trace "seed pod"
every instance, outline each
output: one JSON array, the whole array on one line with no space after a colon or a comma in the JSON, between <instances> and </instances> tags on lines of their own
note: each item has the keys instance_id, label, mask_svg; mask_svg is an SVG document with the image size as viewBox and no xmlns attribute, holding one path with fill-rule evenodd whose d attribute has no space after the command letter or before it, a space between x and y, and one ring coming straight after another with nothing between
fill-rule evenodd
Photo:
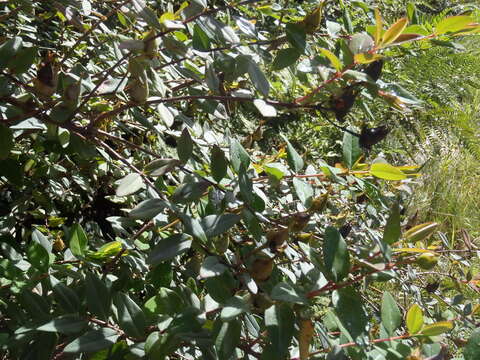
<instances>
[{"instance_id":1,"label":"seed pod","mask_svg":"<svg viewBox=\"0 0 480 360\"><path fill-rule=\"evenodd\" d=\"M285 228L287 229L273 230L269 231L266 236L267 238L267 244L271 251L274 252L278 251L281 247L283 247L286 242L288 238L289 233L289 229Z\"/></svg>"},{"instance_id":2,"label":"seed pod","mask_svg":"<svg viewBox=\"0 0 480 360\"><path fill-rule=\"evenodd\" d=\"M365 127L363 127L359 138L359 142L360 146L364 148L369 150L374 145L375 145L381 141L387 136L390 131L386 126L383 126L372 128Z\"/></svg>"},{"instance_id":3,"label":"seed pod","mask_svg":"<svg viewBox=\"0 0 480 360\"><path fill-rule=\"evenodd\" d=\"M58 252L63 250L65 247L65 245L62 239L60 238L56 238L53 244L53 249Z\"/></svg>"},{"instance_id":4,"label":"seed pod","mask_svg":"<svg viewBox=\"0 0 480 360\"><path fill-rule=\"evenodd\" d=\"M343 93L338 96L332 96L330 100L330 105L332 110L335 114L337 121L343 124L345 116L351 111L359 91L355 90L354 86L349 86L344 89Z\"/></svg>"},{"instance_id":5,"label":"seed pod","mask_svg":"<svg viewBox=\"0 0 480 360\"><path fill-rule=\"evenodd\" d=\"M273 270L274 263L273 259L265 256L258 256L252 263L250 267L249 272L252 278L256 281L262 282L268 280Z\"/></svg>"},{"instance_id":6,"label":"seed pod","mask_svg":"<svg viewBox=\"0 0 480 360\"><path fill-rule=\"evenodd\" d=\"M385 60L381 59L371 63L366 67L364 71L370 78L376 82L380 77L383 69L384 61Z\"/></svg>"},{"instance_id":7,"label":"seed pod","mask_svg":"<svg viewBox=\"0 0 480 360\"><path fill-rule=\"evenodd\" d=\"M144 103L149 95L149 91L148 82L142 77L137 78L133 77L129 81L128 88L128 92L131 101L138 103Z\"/></svg>"},{"instance_id":8,"label":"seed pod","mask_svg":"<svg viewBox=\"0 0 480 360\"><path fill-rule=\"evenodd\" d=\"M296 24L304 30L306 34L312 34L317 30L320 25L320 24L322 17L322 12L324 3L321 4L315 9L310 13L308 14L299 22Z\"/></svg>"},{"instance_id":9,"label":"seed pod","mask_svg":"<svg viewBox=\"0 0 480 360\"><path fill-rule=\"evenodd\" d=\"M52 96L55 92L57 87L58 81L58 77L59 67L55 60L54 56L50 51L46 56L43 63L39 66L37 73L37 77L33 81L35 89L40 96L48 97Z\"/></svg>"},{"instance_id":10,"label":"seed pod","mask_svg":"<svg viewBox=\"0 0 480 360\"><path fill-rule=\"evenodd\" d=\"M295 214L290 218L289 223L289 230L292 232L298 232L303 230L307 225L310 219L311 215L305 212Z\"/></svg>"}]
</instances>

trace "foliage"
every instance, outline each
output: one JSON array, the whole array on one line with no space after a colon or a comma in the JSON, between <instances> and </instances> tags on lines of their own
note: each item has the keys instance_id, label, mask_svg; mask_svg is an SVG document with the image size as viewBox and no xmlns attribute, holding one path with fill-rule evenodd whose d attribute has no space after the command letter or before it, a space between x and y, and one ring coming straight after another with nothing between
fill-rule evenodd
<instances>
[{"instance_id":1,"label":"foliage","mask_svg":"<svg viewBox=\"0 0 480 360\"><path fill-rule=\"evenodd\" d=\"M3 257L0 261L0 345L5 358L36 359L236 358L261 359L420 359L450 352L466 359L478 358L477 305L474 300L475 283L466 258L458 257L448 240L436 233L438 223L411 224L403 218L411 183L419 177L418 166L403 163L400 156L374 158L375 146L387 136L389 130L379 122L376 113L409 115L423 103L402 85L395 60L436 45L453 45L455 39L480 32L474 17L455 7L439 13L432 21L411 3L404 17L391 18L364 2L277 3L250 0L234 3L196 0L180 4L163 1L73 1L35 2L16 0L0 3L3 36L0 45L0 247ZM443 276L441 297L435 293L440 281L425 283L437 265L455 266L452 260L463 263ZM301 134L303 127L329 136L318 141L308 132ZM344 132L342 140L333 138L339 126Z\"/></svg>"}]
</instances>

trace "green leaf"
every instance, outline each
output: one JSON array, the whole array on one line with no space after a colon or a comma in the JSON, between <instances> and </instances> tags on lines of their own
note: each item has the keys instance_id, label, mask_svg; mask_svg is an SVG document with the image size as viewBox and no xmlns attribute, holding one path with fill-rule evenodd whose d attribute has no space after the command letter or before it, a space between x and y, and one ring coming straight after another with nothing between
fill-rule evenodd
<instances>
[{"instance_id":1,"label":"green leaf","mask_svg":"<svg viewBox=\"0 0 480 360\"><path fill-rule=\"evenodd\" d=\"M179 185L171 197L171 200L176 203L188 203L193 202L199 200L203 196L210 185L210 183L206 181L201 180L201 181L187 183Z\"/></svg>"},{"instance_id":2,"label":"green leaf","mask_svg":"<svg viewBox=\"0 0 480 360\"><path fill-rule=\"evenodd\" d=\"M388 291L384 291L382 298L381 313L381 317L382 323L389 336L393 336L396 329L401 325L402 317L400 310L397 305L394 298Z\"/></svg>"},{"instance_id":3,"label":"green leaf","mask_svg":"<svg viewBox=\"0 0 480 360\"><path fill-rule=\"evenodd\" d=\"M132 194L136 192L144 187L143 180L141 175L137 173L130 173L120 180L116 191L116 195L120 197L125 196Z\"/></svg>"},{"instance_id":4,"label":"green leaf","mask_svg":"<svg viewBox=\"0 0 480 360\"><path fill-rule=\"evenodd\" d=\"M303 168L304 166L304 162L300 155L298 153L285 136L282 134L281 136L285 141L287 145L287 161L289 165L290 168L296 173L300 172Z\"/></svg>"},{"instance_id":5,"label":"green leaf","mask_svg":"<svg viewBox=\"0 0 480 360\"><path fill-rule=\"evenodd\" d=\"M340 71L342 70L343 66L342 62L340 60L335 54L328 50L323 48L321 48L320 51L330 62L335 69L335 70Z\"/></svg>"},{"instance_id":6,"label":"green leaf","mask_svg":"<svg viewBox=\"0 0 480 360\"><path fill-rule=\"evenodd\" d=\"M228 269L226 265L220 262L218 257L216 256L210 256L206 257L200 269L200 277L205 279L218 276L222 274Z\"/></svg>"},{"instance_id":7,"label":"green leaf","mask_svg":"<svg viewBox=\"0 0 480 360\"><path fill-rule=\"evenodd\" d=\"M220 182L227 174L228 162L222 149L216 145L214 145L211 152L210 163L211 161L211 169L212 175L216 182Z\"/></svg>"},{"instance_id":8,"label":"green leaf","mask_svg":"<svg viewBox=\"0 0 480 360\"><path fill-rule=\"evenodd\" d=\"M189 132L187 128L184 128L180 137L177 142L177 152L180 160L184 163L188 161L191 156L193 152L193 142Z\"/></svg>"},{"instance_id":9,"label":"green leaf","mask_svg":"<svg viewBox=\"0 0 480 360\"><path fill-rule=\"evenodd\" d=\"M297 61L301 54L296 48L287 48L283 49L280 49L277 53L273 61L272 65L272 69L273 71L277 71L292 65Z\"/></svg>"},{"instance_id":10,"label":"green leaf","mask_svg":"<svg viewBox=\"0 0 480 360\"><path fill-rule=\"evenodd\" d=\"M111 299L110 292L106 285L97 275L87 271L85 278L85 283L86 301L88 310L94 315L103 320L107 320L110 314L111 303Z\"/></svg>"},{"instance_id":11,"label":"green leaf","mask_svg":"<svg viewBox=\"0 0 480 360\"><path fill-rule=\"evenodd\" d=\"M143 0L133 0L132 3L136 12L143 18L148 25L159 30L163 30L162 26L159 21L156 14L149 8L148 8Z\"/></svg>"},{"instance_id":12,"label":"green leaf","mask_svg":"<svg viewBox=\"0 0 480 360\"><path fill-rule=\"evenodd\" d=\"M154 266L159 264L164 261L171 259L181 254L190 249L192 242L192 238L185 234L175 234L163 239L160 239L156 246L152 249L147 259L147 263Z\"/></svg>"},{"instance_id":13,"label":"green leaf","mask_svg":"<svg viewBox=\"0 0 480 360\"><path fill-rule=\"evenodd\" d=\"M10 152L13 148L14 144L12 131L7 127L2 124L0 124L0 160L7 159L10 153Z\"/></svg>"},{"instance_id":14,"label":"green leaf","mask_svg":"<svg viewBox=\"0 0 480 360\"><path fill-rule=\"evenodd\" d=\"M174 170L177 166L181 165L181 161L177 159L156 159L151 162L145 166L144 171L151 176L162 176Z\"/></svg>"},{"instance_id":15,"label":"green leaf","mask_svg":"<svg viewBox=\"0 0 480 360\"><path fill-rule=\"evenodd\" d=\"M47 323L37 327L36 330L40 331L49 332L57 332L63 334L75 334L80 332L85 329L87 325L86 321L74 316L68 315L64 315L55 318Z\"/></svg>"},{"instance_id":16,"label":"green leaf","mask_svg":"<svg viewBox=\"0 0 480 360\"><path fill-rule=\"evenodd\" d=\"M277 112L274 106L267 104L264 100L260 99L255 99L253 102L254 105L263 117L275 117L277 116Z\"/></svg>"},{"instance_id":17,"label":"green leaf","mask_svg":"<svg viewBox=\"0 0 480 360\"><path fill-rule=\"evenodd\" d=\"M408 23L408 19L406 18L402 18L395 22L388 30L387 29L383 35L380 43L379 46L383 47L393 42L400 36L406 27Z\"/></svg>"},{"instance_id":18,"label":"green leaf","mask_svg":"<svg viewBox=\"0 0 480 360\"><path fill-rule=\"evenodd\" d=\"M264 74L256 62L255 62L251 59L249 59L248 70L247 70L250 78L255 88L261 93L265 96L268 96L270 85L267 78L266 78Z\"/></svg>"},{"instance_id":19,"label":"green leaf","mask_svg":"<svg viewBox=\"0 0 480 360\"><path fill-rule=\"evenodd\" d=\"M344 133L342 146L343 158L345 164L350 170L355 163L360 157L362 155L362 151L359 144L359 137L351 134L345 131Z\"/></svg>"},{"instance_id":20,"label":"green leaf","mask_svg":"<svg viewBox=\"0 0 480 360\"><path fill-rule=\"evenodd\" d=\"M248 169L250 162L250 158L248 154L240 143L236 139L232 139L230 146L230 153L231 163L236 173L240 173L239 172L242 167L245 171Z\"/></svg>"},{"instance_id":21,"label":"green leaf","mask_svg":"<svg viewBox=\"0 0 480 360\"><path fill-rule=\"evenodd\" d=\"M20 49L22 45L22 38L17 36L4 42L0 47L0 70L1 70L5 69L10 61L17 53Z\"/></svg>"},{"instance_id":22,"label":"green leaf","mask_svg":"<svg viewBox=\"0 0 480 360\"><path fill-rule=\"evenodd\" d=\"M207 243L207 237L202 227L200 222L196 219L188 215L184 214L178 214L178 215L182 222L185 228L186 233L191 235L195 238L199 240L203 243Z\"/></svg>"},{"instance_id":23,"label":"green leaf","mask_svg":"<svg viewBox=\"0 0 480 360\"><path fill-rule=\"evenodd\" d=\"M395 167L389 164L385 163L375 163L371 165L370 170L371 175L381 179L394 181L403 180L407 178L407 177L402 171Z\"/></svg>"},{"instance_id":24,"label":"green leaf","mask_svg":"<svg viewBox=\"0 0 480 360\"><path fill-rule=\"evenodd\" d=\"M304 181L300 179L295 177L294 179L293 177L293 183L295 191L298 197L302 203L306 208L309 208L312 202L313 196L313 189L311 185Z\"/></svg>"},{"instance_id":25,"label":"green leaf","mask_svg":"<svg viewBox=\"0 0 480 360\"><path fill-rule=\"evenodd\" d=\"M348 333L352 336L353 342L363 338L367 334L368 319L363 305L364 303L360 295L353 287L347 287L335 291L332 295L332 301L335 308L335 312L340 320L343 327L348 330Z\"/></svg>"},{"instance_id":26,"label":"green leaf","mask_svg":"<svg viewBox=\"0 0 480 360\"><path fill-rule=\"evenodd\" d=\"M40 271L45 272L48 270L49 265L50 261L50 257L48 251L41 245L37 243L32 241L27 248L27 257L32 266Z\"/></svg>"},{"instance_id":27,"label":"green leaf","mask_svg":"<svg viewBox=\"0 0 480 360\"><path fill-rule=\"evenodd\" d=\"M469 25L475 23L475 20L470 16L462 15L458 15L460 16L455 16L447 17L440 21L436 26L435 30L435 34L440 35L448 33L451 33L467 29Z\"/></svg>"},{"instance_id":28,"label":"green leaf","mask_svg":"<svg viewBox=\"0 0 480 360\"><path fill-rule=\"evenodd\" d=\"M22 186L23 182L24 175L22 167L18 160L10 158L4 160L0 160L0 176L4 176L10 183L16 186Z\"/></svg>"},{"instance_id":29,"label":"green leaf","mask_svg":"<svg viewBox=\"0 0 480 360\"><path fill-rule=\"evenodd\" d=\"M169 315L175 314L181 311L184 306L182 299L176 292L170 289L161 286L158 290L158 294L150 298L146 301L143 307L144 310L147 315L153 318L157 316L162 314Z\"/></svg>"},{"instance_id":30,"label":"green leaf","mask_svg":"<svg viewBox=\"0 0 480 360\"><path fill-rule=\"evenodd\" d=\"M13 74L22 74L28 71L33 64L35 63L36 59L37 52L37 48L33 47L23 48L10 60L8 66L10 70Z\"/></svg>"},{"instance_id":31,"label":"green leaf","mask_svg":"<svg viewBox=\"0 0 480 360\"><path fill-rule=\"evenodd\" d=\"M282 163L268 163L263 166L263 168L266 174L270 176L270 178L272 178L276 180L281 180L286 174L286 170Z\"/></svg>"},{"instance_id":32,"label":"green leaf","mask_svg":"<svg viewBox=\"0 0 480 360\"><path fill-rule=\"evenodd\" d=\"M108 328L100 328L102 329L90 331L76 339L70 343L62 350L66 353L70 353L93 352L98 351L109 347L116 342L119 336L116 330Z\"/></svg>"},{"instance_id":33,"label":"green leaf","mask_svg":"<svg viewBox=\"0 0 480 360\"><path fill-rule=\"evenodd\" d=\"M306 33L304 29L300 26L294 23L290 23L286 25L286 36L289 43L301 53L304 53L306 46Z\"/></svg>"},{"instance_id":34,"label":"green leaf","mask_svg":"<svg viewBox=\"0 0 480 360\"><path fill-rule=\"evenodd\" d=\"M227 302L232 297L235 290L238 284L228 269L219 276L210 277L205 280L205 287L209 295L216 301L222 304Z\"/></svg>"},{"instance_id":35,"label":"green leaf","mask_svg":"<svg viewBox=\"0 0 480 360\"><path fill-rule=\"evenodd\" d=\"M50 253L52 252L52 245L48 238L43 235L38 229L34 229L32 232L32 241L33 241L39 244L44 247L47 252Z\"/></svg>"},{"instance_id":36,"label":"green leaf","mask_svg":"<svg viewBox=\"0 0 480 360\"><path fill-rule=\"evenodd\" d=\"M246 299L240 296L236 295L229 299L226 303L224 307L221 312L220 317L222 321L230 321L234 319L238 316L244 313L249 312L250 308L249 304Z\"/></svg>"},{"instance_id":37,"label":"green leaf","mask_svg":"<svg viewBox=\"0 0 480 360\"><path fill-rule=\"evenodd\" d=\"M283 282L278 282L275 286L272 291L270 297L271 295L272 300L276 300L306 305L308 302L307 298L297 289L291 285L287 283Z\"/></svg>"},{"instance_id":38,"label":"green leaf","mask_svg":"<svg viewBox=\"0 0 480 360\"><path fill-rule=\"evenodd\" d=\"M324 263L326 272L325 276L330 279L336 282L340 281L346 277L350 269L350 259L347 245L340 233L335 227L328 227L325 231L323 251L324 255Z\"/></svg>"},{"instance_id":39,"label":"green leaf","mask_svg":"<svg viewBox=\"0 0 480 360\"><path fill-rule=\"evenodd\" d=\"M423 327L419 333L419 335L428 336L437 336L442 334L453 329L454 325L453 322L449 321L442 321L427 325Z\"/></svg>"},{"instance_id":40,"label":"green leaf","mask_svg":"<svg viewBox=\"0 0 480 360\"><path fill-rule=\"evenodd\" d=\"M285 359L288 355L288 349L292 340L295 322L295 316L291 308L286 304L274 304L265 311L265 323L268 333L268 339L275 352L278 359Z\"/></svg>"},{"instance_id":41,"label":"green leaf","mask_svg":"<svg viewBox=\"0 0 480 360\"><path fill-rule=\"evenodd\" d=\"M241 325L240 321L236 320L231 320L233 321L219 323L220 328L217 333L215 339L215 346L219 359L230 359L234 353L235 350L240 341L241 329Z\"/></svg>"},{"instance_id":42,"label":"green leaf","mask_svg":"<svg viewBox=\"0 0 480 360\"><path fill-rule=\"evenodd\" d=\"M412 335L418 333L422 328L424 323L422 310L417 304L413 304L409 309L406 316L406 324L408 332L408 333Z\"/></svg>"},{"instance_id":43,"label":"green leaf","mask_svg":"<svg viewBox=\"0 0 480 360\"><path fill-rule=\"evenodd\" d=\"M207 34L203 31L201 27L196 24L195 23L193 30L193 32L192 45L195 50L202 51L207 51L209 50L211 46L210 44L210 40Z\"/></svg>"},{"instance_id":44,"label":"green leaf","mask_svg":"<svg viewBox=\"0 0 480 360\"><path fill-rule=\"evenodd\" d=\"M51 275L50 279L52 286L55 299L56 299L65 312L70 313L77 313L80 309L80 301L77 295L74 291Z\"/></svg>"},{"instance_id":45,"label":"green leaf","mask_svg":"<svg viewBox=\"0 0 480 360\"><path fill-rule=\"evenodd\" d=\"M400 218L400 214L399 203L395 202L390 210L390 214L385 227L383 235L383 242L390 245L396 242L400 239L401 233Z\"/></svg>"},{"instance_id":46,"label":"green leaf","mask_svg":"<svg viewBox=\"0 0 480 360\"><path fill-rule=\"evenodd\" d=\"M203 228L207 237L214 237L223 234L240 221L241 217L236 214L224 214L220 215L211 215L207 216L201 220L201 225Z\"/></svg>"},{"instance_id":47,"label":"green leaf","mask_svg":"<svg viewBox=\"0 0 480 360\"><path fill-rule=\"evenodd\" d=\"M465 360L476 360L480 358L480 329L478 328L472 332L468 341L466 345L463 350L463 353Z\"/></svg>"},{"instance_id":48,"label":"green leaf","mask_svg":"<svg viewBox=\"0 0 480 360\"><path fill-rule=\"evenodd\" d=\"M73 255L81 257L84 256L86 250L88 245L88 239L83 229L80 224L74 224L70 230L69 247Z\"/></svg>"},{"instance_id":49,"label":"green leaf","mask_svg":"<svg viewBox=\"0 0 480 360\"><path fill-rule=\"evenodd\" d=\"M154 198L156 199L148 199L141 202L133 209L129 212L128 216L134 219L150 220L157 215L164 209L168 208L168 204L163 200Z\"/></svg>"},{"instance_id":50,"label":"green leaf","mask_svg":"<svg viewBox=\"0 0 480 360\"><path fill-rule=\"evenodd\" d=\"M145 335L146 321L144 313L138 305L126 294L120 292L115 294L113 298L113 302L117 310L117 320L120 327L127 335L137 338L141 338Z\"/></svg>"}]
</instances>

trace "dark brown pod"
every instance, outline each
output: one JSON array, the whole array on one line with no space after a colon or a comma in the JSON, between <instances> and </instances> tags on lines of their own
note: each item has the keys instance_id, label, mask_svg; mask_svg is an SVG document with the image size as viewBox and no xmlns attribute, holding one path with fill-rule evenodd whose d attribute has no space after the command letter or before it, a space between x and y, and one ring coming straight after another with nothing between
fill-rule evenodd
<instances>
[{"instance_id":1,"label":"dark brown pod","mask_svg":"<svg viewBox=\"0 0 480 360\"><path fill-rule=\"evenodd\" d=\"M366 67L364 71L370 78L376 82L380 77L383 69L384 62L381 58L381 60L378 60L371 63Z\"/></svg>"},{"instance_id":2,"label":"dark brown pod","mask_svg":"<svg viewBox=\"0 0 480 360\"><path fill-rule=\"evenodd\" d=\"M337 121L343 124L345 116L349 113L353 106L358 93L353 86L350 86L345 89L341 95L336 97L332 97L330 103L332 111L334 111Z\"/></svg>"},{"instance_id":3,"label":"dark brown pod","mask_svg":"<svg viewBox=\"0 0 480 360\"><path fill-rule=\"evenodd\" d=\"M360 146L367 149L371 149L371 147L381 141L387 136L390 131L386 126L381 126L373 128L369 128L365 126L362 129L359 139Z\"/></svg>"}]
</instances>

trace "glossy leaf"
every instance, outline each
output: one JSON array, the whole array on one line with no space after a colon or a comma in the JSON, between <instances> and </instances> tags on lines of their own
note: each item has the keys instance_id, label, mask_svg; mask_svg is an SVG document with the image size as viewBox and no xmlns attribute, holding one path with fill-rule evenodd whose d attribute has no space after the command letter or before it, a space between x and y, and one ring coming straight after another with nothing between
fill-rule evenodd
<instances>
[{"instance_id":1,"label":"glossy leaf","mask_svg":"<svg viewBox=\"0 0 480 360\"><path fill-rule=\"evenodd\" d=\"M69 246L72 253L76 256L80 256L80 257L84 255L88 245L88 239L83 229L80 224L74 224L70 230Z\"/></svg>"},{"instance_id":2,"label":"glossy leaf","mask_svg":"<svg viewBox=\"0 0 480 360\"><path fill-rule=\"evenodd\" d=\"M415 334L419 332L422 328L424 323L423 316L423 312L421 309L417 304L413 304L409 309L406 316L406 324L409 334Z\"/></svg>"},{"instance_id":3,"label":"glossy leaf","mask_svg":"<svg viewBox=\"0 0 480 360\"><path fill-rule=\"evenodd\" d=\"M132 194L136 192L144 187L143 180L140 174L136 173L130 173L120 180L118 187L116 191L116 195L120 197L125 196Z\"/></svg>"},{"instance_id":4,"label":"glossy leaf","mask_svg":"<svg viewBox=\"0 0 480 360\"><path fill-rule=\"evenodd\" d=\"M328 50L323 48L321 49L320 50L321 54L325 56L330 62L335 69L335 70L340 71L342 70L343 66L342 62L340 60L335 54Z\"/></svg>"},{"instance_id":5,"label":"glossy leaf","mask_svg":"<svg viewBox=\"0 0 480 360\"><path fill-rule=\"evenodd\" d=\"M344 132L342 147L343 159L346 166L351 169L355 163L359 158L362 154L362 152L359 144L359 140L358 136L353 135L348 132Z\"/></svg>"},{"instance_id":6,"label":"glossy leaf","mask_svg":"<svg viewBox=\"0 0 480 360\"><path fill-rule=\"evenodd\" d=\"M267 328L269 341L275 352L278 359L284 359L288 354L288 350L293 336L295 321L294 313L288 305L279 303L270 307L265 311L265 324Z\"/></svg>"},{"instance_id":7,"label":"glossy leaf","mask_svg":"<svg viewBox=\"0 0 480 360\"><path fill-rule=\"evenodd\" d=\"M230 150L231 163L235 171L238 173L242 167L245 170L247 170L250 163L250 158L248 154L240 143L235 139L231 139Z\"/></svg>"},{"instance_id":8,"label":"glossy leaf","mask_svg":"<svg viewBox=\"0 0 480 360\"><path fill-rule=\"evenodd\" d=\"M177 151L180 161L184 162L185 164L192 155L193 149L193 142L189 132L187 128L184 128L180 137L177 142Z\"/></svg>"},{"instance_id":9,"label":"glossy leaf","mask_svg":"<svg viewBox=\"0 0 480 360\"><path fill-rule=\"evenodd\" d=\"M437 336L449 331L453 329L454 325L451 321L441 321L432 324L426 325L423 327L419 333L419 335L430 336Z\"/></svg>"},{"instance_id":10,"label":"glossy leaf","mask_svg":"<svg viewBox=\"0 0 480 360\"><path fill-rule=\"evenodd\" d=\"M414 242L422 241L426 239L436 232L439 225L440 224L433 222L422 223L411 228L403 234L404 238L409 242L416 243Z\"/></svg>"},{"instance_id":11,"label":"glossy leaf","mask_svg":"<svg viewBox=\"0 0 480 360\"><path fill-rule=\"evenodd\" d=\"M223 234L240 221L241 217L235 214L224 214L220 215L211 215L207 216L201 220L201 225L204 230L207 237L214 237Z\"/></svg>"},{"instance_id":12,"label":"glossy leaf","mask_svg":"<svg viewBox=\"0 0 480 360\"><path fill-rule=\"evenodd\" d=\"M85 286L87 307L90 312L99 318L104 320L108 319L110 313L111 299L110 292L105 283L95 274L88 272L85 277Z\"/></svg>"},{"instance_id":13,"label":"glossy leaf","mask_svg":"<svg viewBox=\"0 0 480 360\"><path fill-rule=\"evenodd\" d=\"M5 159L9 156L10 152L14 146L13 137L12 131L7 127L2 124L0 124L0 160Z\"/></svg>"},{"instance_id":14,"label":"glossy leaf","mask_svg":"<svg viewBox=\"0 0 480 360\"><path fill-rule=\"evenodd\" d=\"M146 321L145 316L142 310L127 294L121 293L116 293L113 298L113 302L116 308L117 312L117 320L120 327L126 334L133 337L140 338L144 336L144 332L146 327Z\"/></svg>"},{"instance_id":15,"label":"glossy leaf","mask_svg":"<svg viewBox=\"0 0 480 360\"><path fill-rule=\"evenodd\" d=\"M228 162L222 149L216 145L212 149L210 158L212 175L215 181L219 182L226 176L228 167Z\"/></svg>"},{"instance_id":16,"label":"glossy leaf","mask_svg":"<svg viewBox=\"0 0 480 360\"><path fill-rule=\"evenodd\" d=\"M158 199L148 199L141 202L133 209L129 213L129 217L136 219L149 220L157 215L166 208L169 206L164 200Z\"/></svg>"},{"instance_id":17,"label":"glossy leaf","mask_svg":"<svg viewBox=\"0 0 480 360\"><path fill-rule=\"evenodd\" d=\"M383 242L390 245L396 242L400 239L401 234L400 219L400 212L399 203L395 202L390 210L390 214L385 227L383 235Z\"/></svg>"},{"instance_id":18,"label":"glossy leaf","mask_svg":"<svg viewBox=\"0 0 480 360\"><path fill-rule=\"evenodd\" d=\"M159 264L164 261L171 259L181 254L190 249L192 242L191 237L185 234L175 234L163 239L160 239L156 246L152 249L147 259L147 263L155 266Z\"/></svg>"},{"instance_id":19,"label":"glossy leaf","mask_svg":"<svg viewBox=\"0 0 480 360\"><path fill-rule=\"evenodd\" d=\"M102 328L98 330L93 330L88 332L71 342L62 350L66 353L70 353L93 352L98 351L107 348L116 342L119 336L116 330L108 328Z\"/></svg>"},{"instance_id":20,"label":"glossy leaf","mask_svg":"<svg viewBox=\"0 0 480 360\"><path fill-rule=\"evenodd\" d=\"M217 351L219 358L224 359L228 359L231 357L240 341L241 327L240 321L233 320L228 322L224 322L220 324L220 328L215 338L215 347Z\"/></svg>"},{"instance_id":21,"label":"glossy leaf","mask_svg":"<svg viewBox=\"0 0 480 360\"><path fill-rule=\"evenodd\" d=\"M66 316L61 316L54 319L36 328L38 331L51 332L65 334L75 334L80 332L85 329L87 325L87 321L68 315L64 315Z\"/></svg>"},{"instance_id":22,"label":"glossy leaf","mask_svg":"<svg viewBox=\"0 0 480 360\"><path fill-rule=\"evenodd\" d=\"M380 45L383 47L395 41L405 29L408 23L408 19L406 18L401 18L396 22L387 30L385 32L382 37Z\"/></svg>"},{"instance_id":23,"label":"glossy leaf","mask_svg":"<svg viewBox=\"0 0 480 360\"><path fill-rule=\"evenodd\" d=\"M336 282L340 281L347 276L350 268L350 257L347 246L345 241L337 229L333 227L329 227L325 230L323 251L324 255L324 263L326 272L324 276Z\"/></svg>"},{"instance_id":24,"label":"glossy leaf","mask_svg":"<svg viewBox=\"0 0 480 360\"><path fill-rule=\"evenodd\" d=\"M462 15L457 16L453 16L447 17L442 20L436 25L435 30L435 34L440 35L447 33L452 33L466 29L467 29L470 24L475 23L475 20L470 16Z\"/></svg>"},{"instance_id":25,"label":"glossy leaf","mask_svg":"<svg viewBox=\"0 0 480 360\"><path fill-rule=\"evenodd\" d=\"M387 332L389 336L393 336L395 331L401 324L402 320L402 316L400 310L393 297L388 291L384 291L382 298L381 313L382 324Z\"/></svg>"},{"instance_id":26,"label":"glossy leaf","mask_svg":"<svg viewBox=\"0 0 480 360\"><path fill-rule=\"evenodd\" d=\"M370 173L374 176L381 179L394 181L403 180L408 177L400 170L393 166L389 164L383 163L373 163L370 168Z\"/></svg>"},{"instance_id":27,"label":"glossy leaf","mask_svg":"<svg viewBox=\"0 0 480 360\"><path fill-rule=\"evenodd\" d=\"M283 49L280 49L277 53L273 61L272 66L272 70L277 71L285 68L294 64L299 58L301 54L296 48L287 48Z\"/></svg>"},{"instance_id":28,"label":"glossy leaf","mask_svg":"<svg viewBox=\"0 0 480 360\"><path fill-rule=\"evenodd\" d=\"M304 162L302 158L288 140L283 134L282 137L285 141L287 145L287 161L289 165L290 168L296 173L300 172L303 168L304 166Z\"/></svg>"}]
</instances>

